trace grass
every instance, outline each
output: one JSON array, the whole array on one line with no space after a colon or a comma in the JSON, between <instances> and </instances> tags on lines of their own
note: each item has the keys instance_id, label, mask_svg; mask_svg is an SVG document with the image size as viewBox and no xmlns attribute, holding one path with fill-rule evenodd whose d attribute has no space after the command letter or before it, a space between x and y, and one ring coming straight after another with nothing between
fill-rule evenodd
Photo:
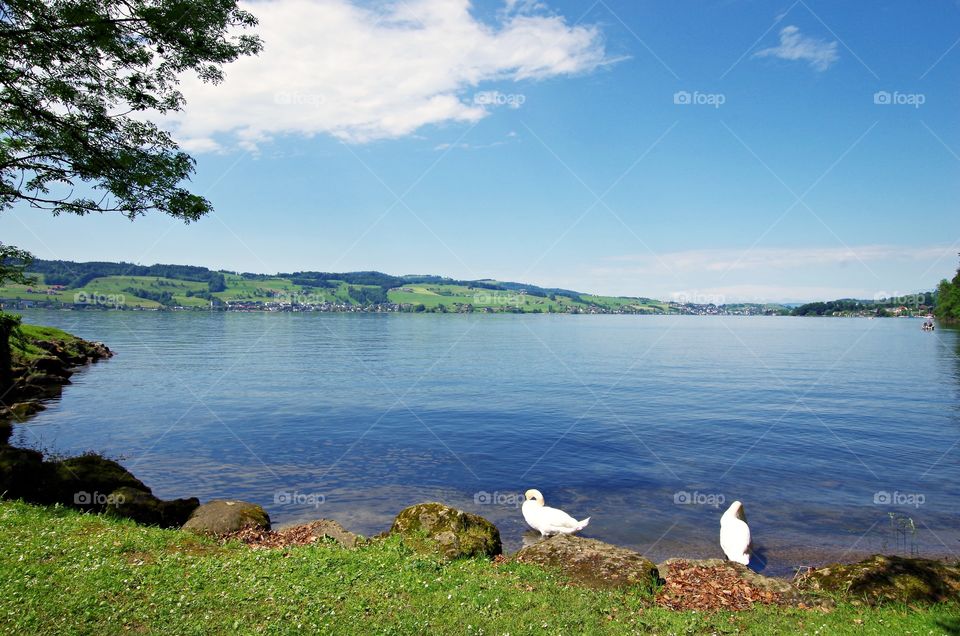
<instances>
[{"instance_id":1,"label":"grass","mask_svg":"<svg viewBox=\"0 0 960 636\"><path fill-rule=\"evenodd\" d=\"M21 362L28 362L36 358L50 355L47 351L35 346L34 342L43 340L60 342L67 352L75 354L80 352L71 345L82 341L81 339L57 328L27 324L21 324L17 333L10 340L12 356Z\"/></svg>"},{"instance_id":2,"label":"grass","mask_svg":"<svg viewBox=\"0 0 960 636\"><path fill-rule=\"evenodd\" d=\"M258 633L416 634L425 633L496 634L702 633L811 634L941 634L960 626L956 604L920 609L897 606L870 608L841 604L832 612L764 608L738 613L673 612L652 606L649 592L640 589L612 592L593 591L570 586L555 574L530 565L506 564L497 566L485 560L468 560L445 564L434 558L415 555L396 536L350 552L328 544L282 550L254 551L235 543L224 546L177 531L161 530L59 508L46 508L10 501L0 502L0 632L38 634L118 633L209 634Z\"/></svg>"}]
</instances>

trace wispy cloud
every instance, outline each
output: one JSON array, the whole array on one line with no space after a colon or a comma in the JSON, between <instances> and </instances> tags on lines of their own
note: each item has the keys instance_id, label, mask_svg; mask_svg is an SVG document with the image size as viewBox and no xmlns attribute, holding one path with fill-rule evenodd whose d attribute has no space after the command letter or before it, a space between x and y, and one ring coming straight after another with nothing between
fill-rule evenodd
<instances>
[{"instance_id":1,"label":"wispy cloud","mask_svg":"<svg viewBox=\"0 0 960 636\"><path fill-rule=\"evenodd\" d=\"M373 7L357 0L262 0L241 3L261 20L257 30L266 45L259 57L241 59L227 68L227 81L214 87L189 78L182 87L188 106L168 122L175 135L189 150L208 151L237 144L249 149L281 134L328 134L351 144L410 135L423 126L448 122L476 122L500 105L472 99L479 87L584 73L608 63L601 33L596 26L570 24L561 16L546 12L539 2L509 1L491 25L474 17L470 0L410 0Z\"/></svg>"},{"instance_id":2,"label":"wispy cloud","mask_svg":"<svg viewBox=\"0 0 960 636\"><path fill-rule=\"evenodd\" d=\"M933 246L911 247L888 245L868 245L848 248L844 247L828 248L821 247L799 248L766 248L747 251L731 249L690 250L664 253L655 258L648 254L611 256L608 261L632 265L632 271L639 273L690 272L723 272L727 271L793 269L809 266L854 265L874 261L912 261L925 262L953 251L953 246Z\"/></svg>"},{"instance_id":3,"label":"wispy cloud","mask_svg":"<svg viewBox=\"0 0 960 636\"><path fill-rule=\"evenodd\" d=\"M780 42L779 46L763 49L754 53L754 57L774 57L794 61L798 60L808 62L812 68L818 71L825 71L839 59L837 51L839 44L835 41L829 42L811 37L802 35L798 27L790 25L783 28L780 32Z\"/></svg>"}]
</instances>

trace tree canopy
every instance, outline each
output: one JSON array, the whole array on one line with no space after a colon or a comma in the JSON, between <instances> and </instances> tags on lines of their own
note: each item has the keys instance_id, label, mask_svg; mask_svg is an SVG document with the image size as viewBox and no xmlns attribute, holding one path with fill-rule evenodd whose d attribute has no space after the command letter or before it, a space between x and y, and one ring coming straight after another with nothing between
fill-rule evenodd
<instances>
[{"instance_id":1,"label":"tree canopy","mask_svg":"<svg viewBox=\"0 0 960 636\"><path fill-rule=\"evenodd\" d=\"M169 133L158 128L149 118L182 108L185 99L177 89L178 77L190 71L206 82L219 82L223 77L221 65L260 50L259 38L241 32L257 23L253 15L238 8L236 0L0 0L0 211L21 202L57 213L117 212L133 218L155 209L189 222L211 211L211 202L182 186L194 171L195 160L180 149Z\"/></svg>"},{"instance_id":2,"label":"tree canopy","mask_svg":"<svg viewBox=\"0 0 960 636\"><path fill-rule=\"evenodd\" d=\"M952 281L943 279L938 288L938 300L935 312L937 318L949 322L960 322L960 268L957 272Z\"/></svg>"}]
</instances>

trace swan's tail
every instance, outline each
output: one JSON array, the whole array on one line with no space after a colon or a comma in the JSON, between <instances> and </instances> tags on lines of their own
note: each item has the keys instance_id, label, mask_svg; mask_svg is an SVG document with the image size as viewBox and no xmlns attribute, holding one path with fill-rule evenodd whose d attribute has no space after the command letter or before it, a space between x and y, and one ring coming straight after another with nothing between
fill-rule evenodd
<instances>
[{"instance_id":1,"label":"swan's tail","mask_svg":"<svg viewBox=\"0 0 960 636\"><path fill-rule=\"evenodd\" d=\"M574 531L576 532L581 530L588 526L590 519L590 517L587 518L581 521L577 522L577 525Z\"/></svg>"}]
</instances>

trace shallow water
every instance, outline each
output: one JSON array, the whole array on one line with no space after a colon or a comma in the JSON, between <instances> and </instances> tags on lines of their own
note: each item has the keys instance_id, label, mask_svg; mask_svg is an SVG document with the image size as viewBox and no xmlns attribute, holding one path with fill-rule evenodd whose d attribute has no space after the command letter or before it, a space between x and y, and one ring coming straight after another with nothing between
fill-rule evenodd
<instances>
[{"instance_id":1,"label":"shallow water","mask_svg":"<svg viewBox=\"0 0 960 636\"><path fill-rule=\"evenodd\" d=\"M439 500L484 515L499 525L507 548L518 548L526 529L517 506L520 491L533 487L578 518L592 516L584 535L636 548L656 560L672 556L722 556L717 540L720 514L735 499L742 500L767 574L788 574L793 568L878 551L956 557L960 543L960 331L921 332L919 320L713 317L175 313L30 310L25 321L53 325L111 346L117 357L77 373L61 399L15 431L14 443L67 453L97 450L119 459L161 497L235 497L261 503L277 524L328 516L365 535L385 530L398 510L422 500Z\"/></svg>"}]
</instances>

